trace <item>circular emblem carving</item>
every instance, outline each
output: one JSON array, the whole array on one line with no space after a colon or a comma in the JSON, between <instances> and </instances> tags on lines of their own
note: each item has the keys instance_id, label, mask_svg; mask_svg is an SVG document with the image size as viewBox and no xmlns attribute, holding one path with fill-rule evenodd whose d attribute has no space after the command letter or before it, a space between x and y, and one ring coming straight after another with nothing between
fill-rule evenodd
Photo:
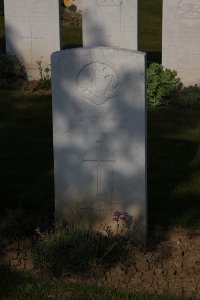
<instances>
[{"instance_id":1,"label":"circular emblem carving","mask_svg":"<svg viewBox=\"0 0 200 300\"><path fill-rule=\"evenodd\" d=\"M85 65L78 75L77 85L81 95L89 99L93 104L97 105L101 105L114 96L117 90L118 84L118 80L117 76L115 72L111 67L106 64L98 62L96 62Z\"/></svg>"}]
</instances>

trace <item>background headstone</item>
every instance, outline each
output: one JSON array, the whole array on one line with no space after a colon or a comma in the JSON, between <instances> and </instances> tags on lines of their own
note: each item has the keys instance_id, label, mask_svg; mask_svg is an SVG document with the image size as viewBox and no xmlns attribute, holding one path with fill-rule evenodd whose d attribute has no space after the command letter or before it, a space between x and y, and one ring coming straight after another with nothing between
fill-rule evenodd
<instances>
[{"instance_id":1,"label":"background headstone","mask_svg":"<svg viewBox=\"0 0 200 300\"><path fill-rule=\"evenodd\" d=\"M39 70L37 61L41 62L43 69L50 66L50 57L52 53L60 49L60 23L59 4L59 0L19 0L15 1L11 0L4 0L5 20L6 44L6 52L15 55L23 60L29 79L39 79Z\"/></svg>"},{"instance_id":2,"label":"background headstone","mask_svg":"<svg viewBox=\"0 0 200 300\"><path fill-rule=\"evenodd\" d=\"M200 85L200 0L163 0L163 29L162 52L162 63L165 67L177 70L178 75L183 83L187 86L196 84Z\"/></svg>"},{"instance_id":3,"label":"background headstone","mask_svg":"<svg viewBox=\"0 0 200 300\"><path fill-rule=\"evenodd\" d=\"M83 17L83 47L102 46L109 46L114 47L125 48L134 50L138 49L138 0L83 0L83 5L82 9Z\"/></svg>"},{"instance_id":4,"label":"background headstone","mask_svg":"<svg viewBox=\"0 0 200 300\"><path fill-rule=\"evenodd\" d=\"M67 50L55 53L52 57L53 120L54 152L54 166L56 213L58 218L66 217L81 218L85 219L98 229L102 223L113 225L112 218L113 211L117 209L127 212L131 218L128 230L132 233L133 229L144 239L146 227L146 123L145 102L145 54L136 51L99 47L90 49L83 48Z\"/></svg>"}]
</instances>

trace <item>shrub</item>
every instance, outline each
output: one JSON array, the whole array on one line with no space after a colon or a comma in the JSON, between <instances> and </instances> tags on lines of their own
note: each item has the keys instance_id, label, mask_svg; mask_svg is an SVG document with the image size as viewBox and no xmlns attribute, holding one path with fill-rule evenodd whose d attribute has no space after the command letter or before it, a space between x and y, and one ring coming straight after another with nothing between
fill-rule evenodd
<instances>
[{"instance_id":1,"label":"shrub","mask_svg":"<svg viewBox=\"0 0 200 300\"><path fill-rule=\"evenodd\" d=\"M25 69L22 63L16 56L12 55L8 55L0 54L0 88L3 89L16 89L21 87L23 83L23 82L26 78L26 74Z\"/></svg>"},{"instance_id":2,"label":"shrub","mask_svg":"<svg viewBox=\"0 0 200 300\"><path fill-rule=\"evenodd\" d=\"M147 100L150 105L163 105L168 103L171 96L177 94L178 90L182 87L182 84L177 76L177 72L169 69L163 69L165 68L161 65L157 63L152 63L147 70Z\"/></svg>"},{"instance_id":3,"label":"shrub","mask_svg":"<svg viewBox=\"0 0 200 300\"><path fill-rule=\"evenodd\" d=\"M0 78L13 79L26 79L26 73L24 67L22 63L16 56L7 54L9 55L0 54Z\"/></svg>"},{"instance_id":4,"label":"shrub","mask_svg":"<svg viewBox=\"0 0 200 300\"><path fill-rule=\"evenodd\" d=\"M97 263L104 263L106 262L113 263L124 258L130 254L131 247L123 236L117 235L110 237L83 226L69 224L65 226L56 226L53 232L39 233L39 239L33 248L33 260L35 267L46 271L58 276L63 272L78 271L84 271L90 269Z\"/></svg>"},{"instance_id":5,"label":"shrub","mask_svg":"<svg viewBox=\"0 0 200 300\"><path fill-rule=\"evenodd\" d=\"M190 108L194 110L200 110L200 86L199 88L196 84L195 86L185 87L180 90L177 97L173 99L173 103L178 106L184 108Z\"/></svg>"}]
</instances>

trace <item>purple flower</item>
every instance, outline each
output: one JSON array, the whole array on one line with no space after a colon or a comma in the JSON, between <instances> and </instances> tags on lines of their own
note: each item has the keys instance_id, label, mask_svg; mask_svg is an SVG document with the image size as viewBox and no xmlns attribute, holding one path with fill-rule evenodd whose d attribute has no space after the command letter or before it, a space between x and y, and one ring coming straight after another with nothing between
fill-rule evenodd
<instances>
[{"instance_id":1,"label":"purple flower","mask_svg":"<svg viewBox=\"0 0 200 300\"><path fill-rule=\"evenodd\" d=\"M121 212L119 210L115 210L117 211L114 211L113 216L113 220L117 222L118 223L121 219Z\"/></svg>"}]
</instances>

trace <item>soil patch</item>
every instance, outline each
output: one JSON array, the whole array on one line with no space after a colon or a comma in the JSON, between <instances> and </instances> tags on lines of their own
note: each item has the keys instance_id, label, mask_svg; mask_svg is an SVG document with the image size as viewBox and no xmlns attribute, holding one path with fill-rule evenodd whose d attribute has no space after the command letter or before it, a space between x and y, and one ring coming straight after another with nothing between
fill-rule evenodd
<instances>
[{"instance_id":1,"label":"soil patch","mask_svg":"<svg viewBox=\"0 0 200 300\"><path fill-rule=\"evenodd\" d=\"M145 251L137 248L133 252L133 257L125 263L107 267L101 267L97 266L93 270L86 274L68 274L62 277L61 280L78 283L81 282L94 283L100 286L109 286L132 291L145 292L160 294L174 295L180 297L192 297L192 299L200 299L200 232L184 230L179 228L174 228L167 231L157 229L153 238L150 238L148 247ZM35 275L40 275L33 267L29 252L24 245L28 242L26 241L19 245L13 244L8 246L1 260L1 263L15 270L31 273Z\"/></svg>"}]
</instances>

